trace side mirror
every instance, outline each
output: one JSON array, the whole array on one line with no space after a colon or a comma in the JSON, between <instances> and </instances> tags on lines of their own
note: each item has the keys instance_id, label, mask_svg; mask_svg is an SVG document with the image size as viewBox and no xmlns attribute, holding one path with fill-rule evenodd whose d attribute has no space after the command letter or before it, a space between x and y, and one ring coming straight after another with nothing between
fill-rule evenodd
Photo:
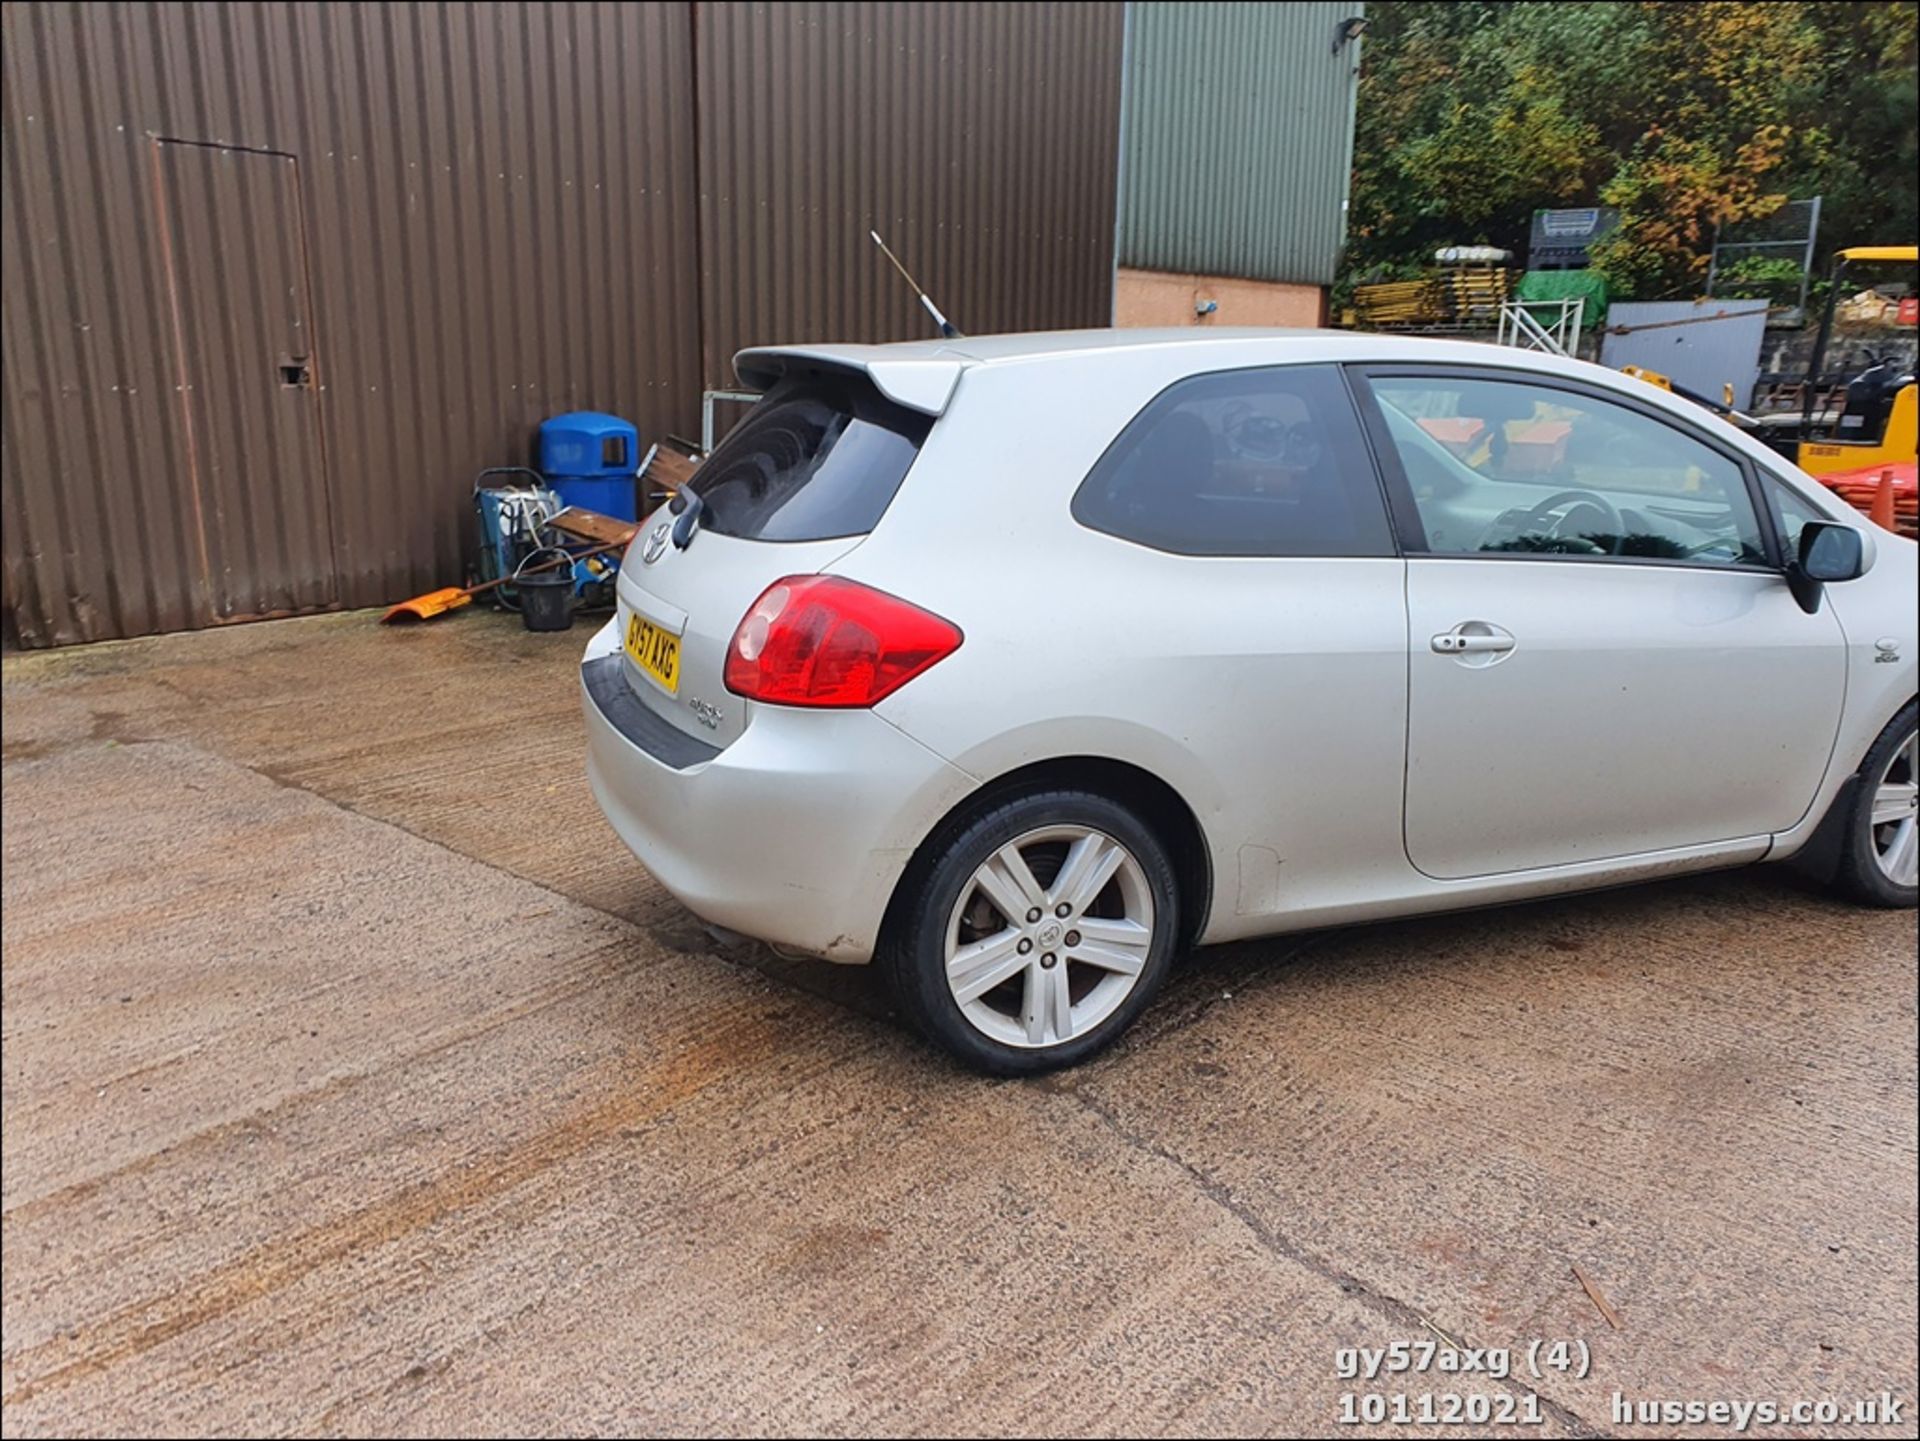
<instances>
[{"instance_id":1,"label":"side mirror","mask_svg":"<svg viewBox=\"0 0 1920 1441\"><path fill-rule=\"evenodd\" d=\"M1850 526L1832 522L1812 522L1804 526L1799 545L1799 567L1810 579L1824 583L1843 582L1858 578L1864 571L1864 549L1860 533Z\"/></svg>"},{"instance_id":2,"label":"side mirror","mask_svg":"<svg viewBox=\"0 0 1920 1441\"><path fill-rule=\"evenodd\" d=\"M1834 522L1809 522L1802 529L1797 556L1787 567L1787 580L1797 602L1809 614L1817 612L1825 584L1854 580L1864 573L1865 559L1863 540L1859 532L1852 527Z\"/></svg>"}]
</instances>

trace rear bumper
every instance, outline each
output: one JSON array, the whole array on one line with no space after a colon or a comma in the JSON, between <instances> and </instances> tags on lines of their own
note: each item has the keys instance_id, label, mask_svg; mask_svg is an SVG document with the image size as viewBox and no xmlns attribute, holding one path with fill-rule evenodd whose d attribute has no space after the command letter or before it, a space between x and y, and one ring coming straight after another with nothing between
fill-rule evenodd
<instances>
[{"instance_id":1,"label":"rear bumper","mask_svg":"<svg viewBox=\"0 0 1920 1441\"><path fill-rule=\"evenodd\" d=\"M870 961L887 904L914 849L941 816L976 785L971 778L869 711L815 711L760 705L743 735L724 749L667 750L651 728L671 729L643 710L636 716L589 670L595 661L619 652L612 623L590 641L582 666L582 700L587 732L587 774L593 794L615 831L663 886L699 917L743 934L838 962Z\"/></svg>"}]
</instances>

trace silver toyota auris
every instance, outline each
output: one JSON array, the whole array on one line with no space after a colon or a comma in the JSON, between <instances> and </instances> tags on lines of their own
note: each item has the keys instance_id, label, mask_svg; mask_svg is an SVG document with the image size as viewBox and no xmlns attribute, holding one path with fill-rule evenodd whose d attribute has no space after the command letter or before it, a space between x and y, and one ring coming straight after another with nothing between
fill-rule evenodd
<instances>
[{"instance_id":1,"label":"silver toyota auris","mask_svg":"<svg viewBox=\"0 0 1920 1441\"><path fill-rule=\"evenodd\" d=\"M1533 897L1798 855L1864 904L1912 907L1916 891L1916 553L1716 416L1634 378L1555 357L1479 345L1320 332L1185 330L1018 335L911 344L747 350L736 369L763 397L675 500L645 522L620 572L618 614L589 644L581 670L592 788L618 834L672 894L712 924L834 962L884 964L912 1021L969 1066L1007 1075L1074 1063L1111 1041L1142 1011L1184 947L1279 932Z\"/></svg>"}]
</instances>

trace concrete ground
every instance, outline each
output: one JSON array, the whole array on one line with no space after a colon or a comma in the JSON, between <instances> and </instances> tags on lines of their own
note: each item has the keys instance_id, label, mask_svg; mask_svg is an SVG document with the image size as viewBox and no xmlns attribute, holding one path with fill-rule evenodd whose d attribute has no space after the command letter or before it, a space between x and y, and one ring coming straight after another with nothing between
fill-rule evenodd
<instances>
[{"instance_id":1,"label":"concrete ground","mask_svg":"<svg viewBox=\"0 0 1920 1441\"><path fill-rule=\"evenodd\" d=\"M1847 909L1770 870L1701 878L1536 906L1208 951L1187 963L1137 1032L1094 1065L1042 1083L994 1083L959 1073L897 1027L867 973L775 964L719 948L619 849L584 790L573 668L586 632L539 637L477 611L404 632L345 615L8 659L4 671L4 1432L84 1432L1319 1433L1339 1422L1343 1397L1467 1393L1541 1417L1505 1434L1660 1434L1616 1421L1612 1401L1904 1398L1909 1435L1916 1394L1916 975L1914 916ZM1339 1352L1439 1334L1466 1348L1583 1342L1588 1371L1341 1379ZM1476 1427L1358 1426L1354 1434L1453 1434ZM1571 1272L1577 1264L1619 1315L1613 1328Z\"/></svg>"}]
</instances>

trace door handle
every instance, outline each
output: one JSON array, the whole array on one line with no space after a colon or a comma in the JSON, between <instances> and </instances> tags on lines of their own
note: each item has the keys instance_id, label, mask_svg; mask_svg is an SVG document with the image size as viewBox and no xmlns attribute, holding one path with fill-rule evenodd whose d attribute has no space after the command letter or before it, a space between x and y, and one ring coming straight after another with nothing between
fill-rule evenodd
<instances>
[{"instance_id":1,"label":"door handle","mask_svg":"<svg viewBox=\"0 0 1920 1441\"><path fill-rule=\"evenodd\" d=\"M1463 622L1450 630L1433 636L1430 643L1433 652L1450 655L1485 654L1502 654L1513 651L1516 644L1514 637L1503 629L1483 622Z\"/></svg>"}]
</instances>

